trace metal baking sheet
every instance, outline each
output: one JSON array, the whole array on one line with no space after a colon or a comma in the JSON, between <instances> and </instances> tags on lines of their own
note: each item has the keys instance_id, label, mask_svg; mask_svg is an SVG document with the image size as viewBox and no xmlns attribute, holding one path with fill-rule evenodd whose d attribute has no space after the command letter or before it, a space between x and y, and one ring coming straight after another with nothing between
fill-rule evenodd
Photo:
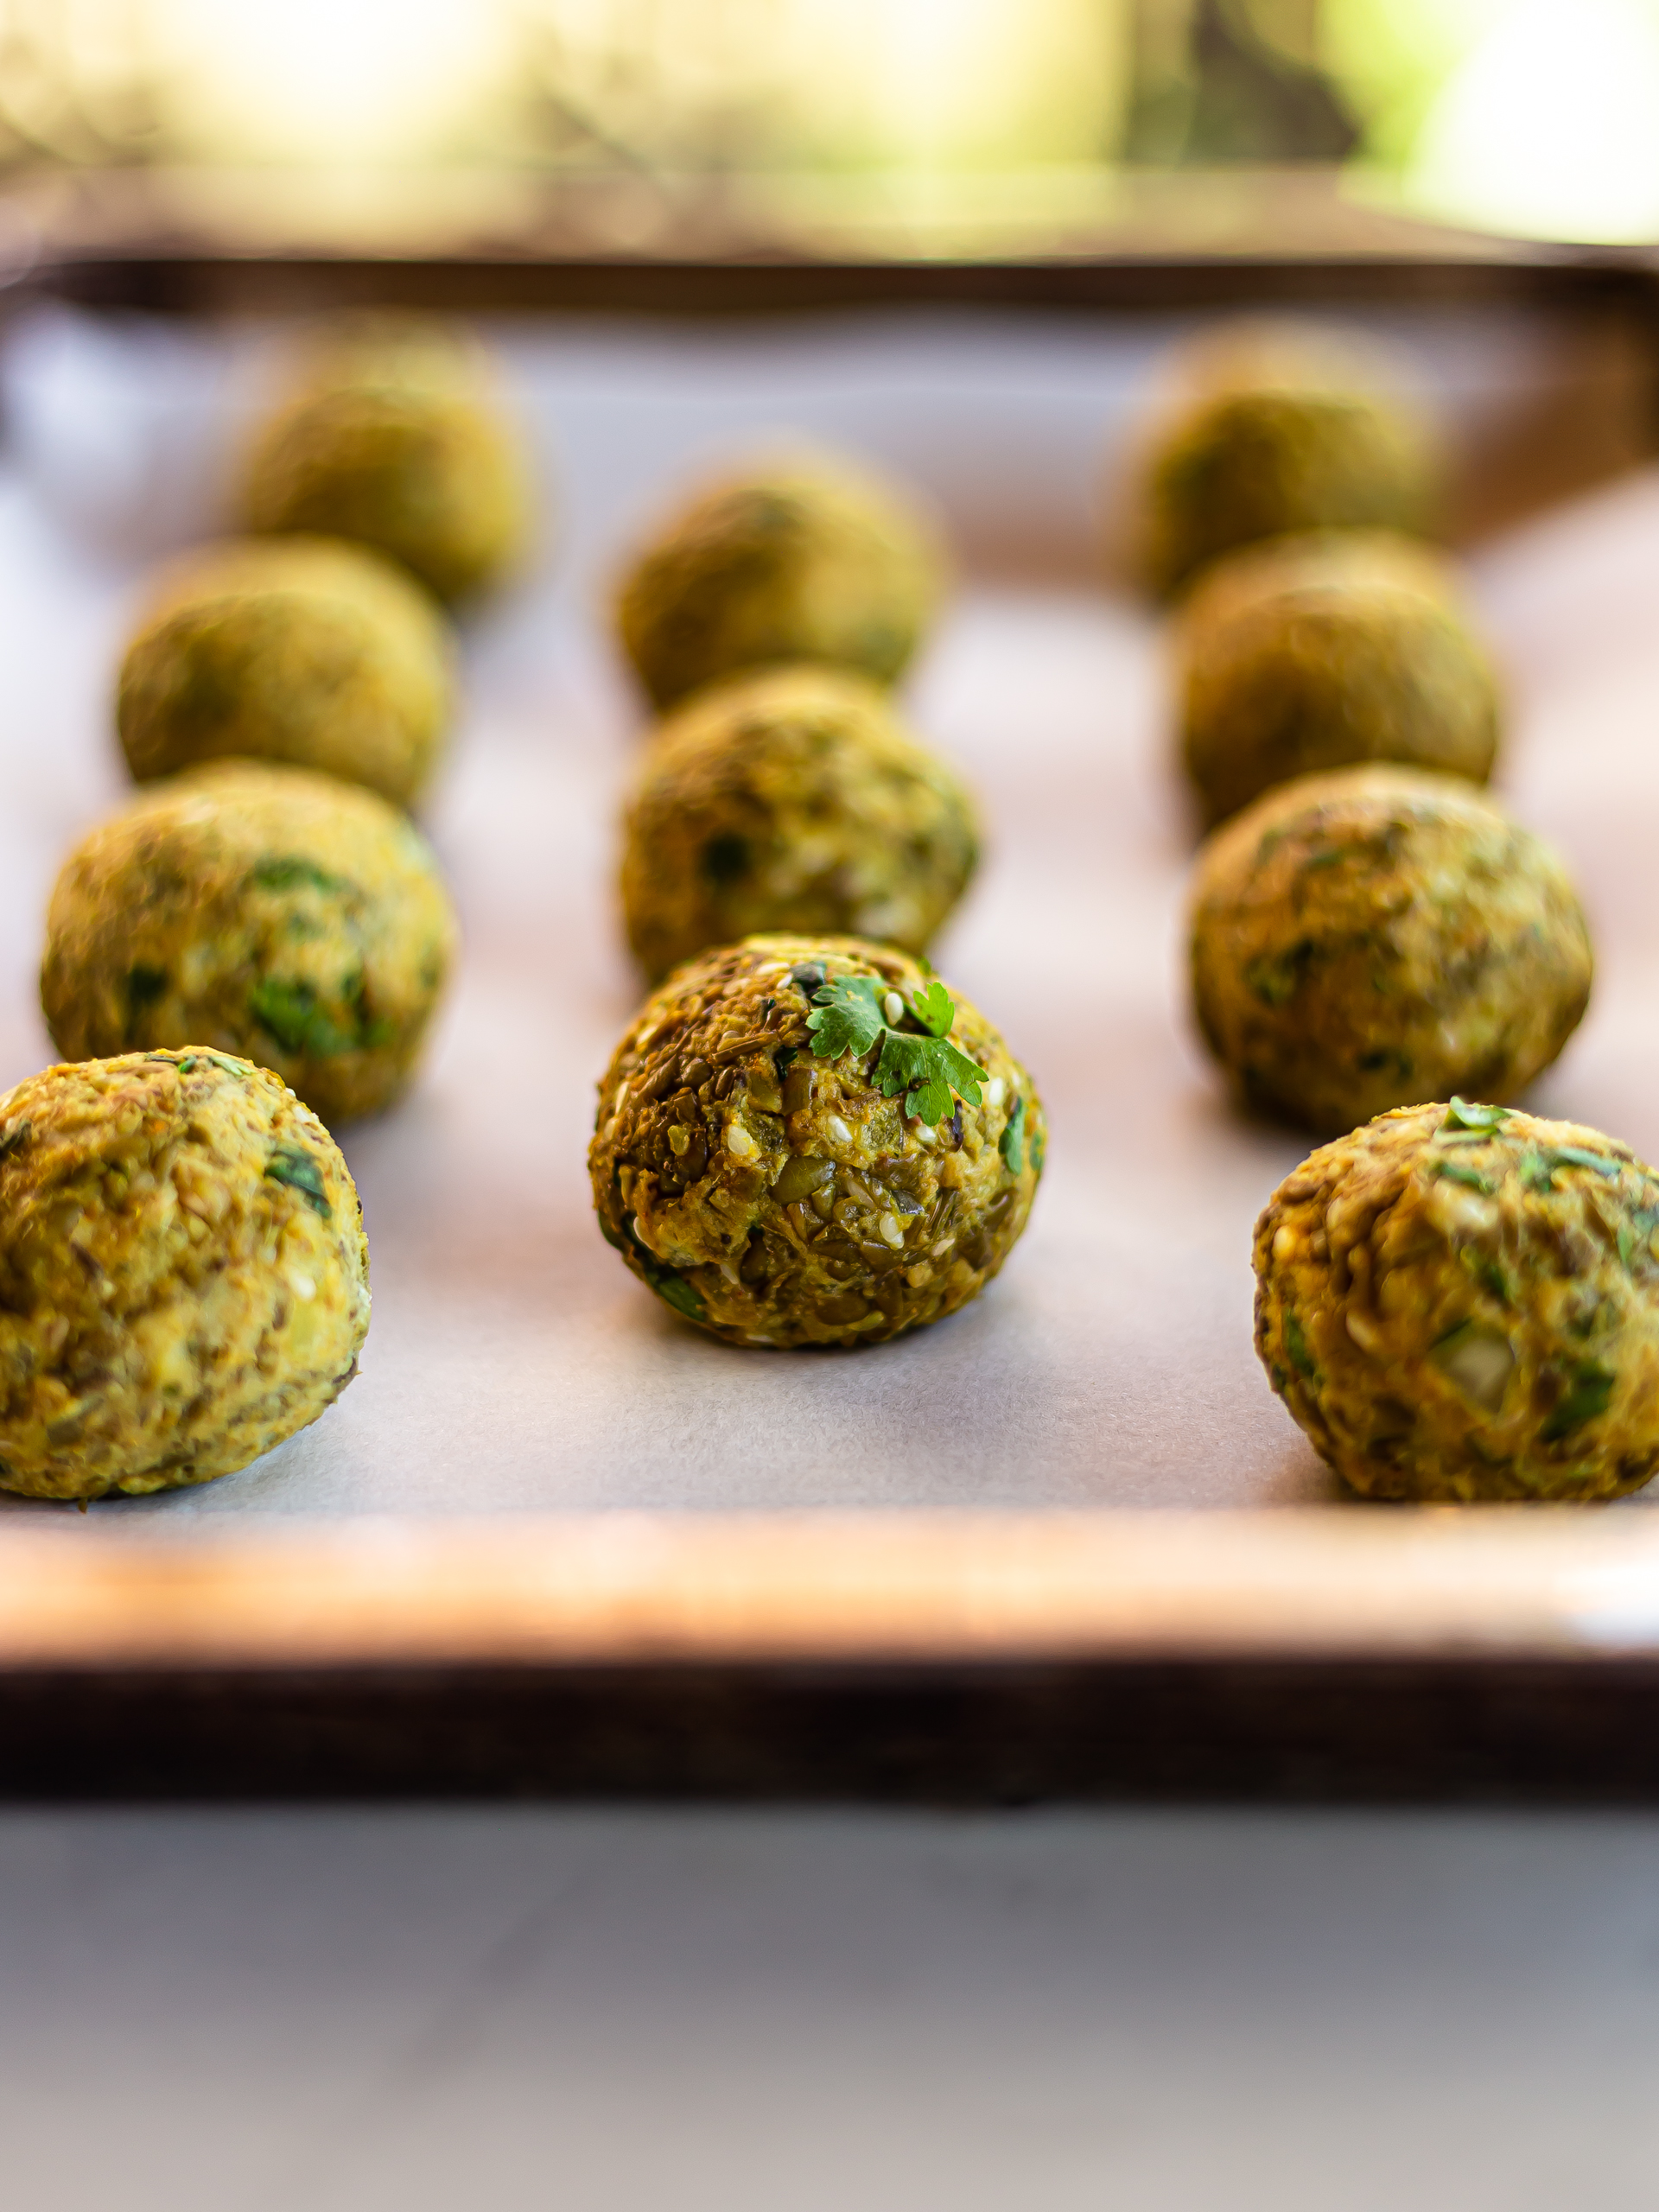
<instances>
[{"instance_id":1,"label":"metal baking sheet","mask_svg":"<svg viewBox=\"0 0 1659 2212\"><path fill-rule=\"evenodd\" d=\"M1048 1779L1098 1787L1103 1758L1134 1782L1279 1772L1294 1711L1325 1747L1286 1756L1301 1777L1337 1775L1374 1678L1357 1673L1332 1707L1332 1658L1421 1662L1387 1727L1408 1733L1492 1655L1568 1669L1528 1710L1573 1786L1622 1773L1611 1714L1652 1741L1659 1581L1647 1499L1573 1520L1398 1514L1346 1504L1268 1389L1250 1348L1250 1224L1304 1141L1236 1116L1190 1033L1181 966L1192 829L1171 771L1158 627L1110 572L1113 467L1162 352L1192 315L1071 318L971 311L702 327L568 318L486 327L537 453L550 524L531 571L467 628L466 715L428 821L461 906L466 956L420 1084L396 1113L341 1133L366 1207L376 1306L360 1378L324 1421L251 1468L201 1490L92 1508L0 1503L0 1664L13 1687L3 1736L14 1787L233 1777L234 1787L551 1784L564 1743L580 1785L798 1786L816 1770L857 1788L905 1764L956 1788L979 1753L936 1756L950 1670L1029 1664L979 1743L1011 1789L1045 1786L1027 1723L1057 1746ZM938 508L959 547L962 588L906 694L912 720L978 784L993 834L985 871L936 956L1032 1067L1052 1121L1049 1166L1027 1237L976 1305L911 1339L854 1354L741 1352L703 1339L628 1279L592 1225L583 1162L595 1081L637 999L613 900L615 810L643 721L604 625L607 584L631 535L682 476L758 443L804 435L906 474ZM1591 1015L1529 1102L1659 1152L1659 922L1649 857L1659 775L1659 470L1633 466L1653 372L1627 334L1493 303L1372 313L1457 458L1471 586L1507 668L1511 706L1500 788L1576 868L1599 949ZM0 623L8 804L0 818L0 1081L50 1058L35 991L42 912L62 852L125 791L109 721L113 666L145 565L216 524L231 454L291 334L273 323L149 321L43 305L13 320L0 361L7 440L0 489ZM826 1737L792 1738L796 1698L723 1705L706 1669L821 1660L861 1669L856 1694L823 1688ZM1505 1771L1468 1707L1423 1761L1376 1770L1446 1777ZM1138 1717L1100 1732L1044 1671L1102 1665ZM1233 1651L1292 1667L1243 1698L1234 1677L1147 1675L1141 1662L1205 1669ZM1531 449L1537 483L1605 479L1548 507L1506 493L1505 461ZM934 1685L925 1756L902 1717L922 1675ZM502 1682L535 1677L568 1699L504 1709ZM285 1665L304 1690L250 1690ZM157 1684L139 1725L134 1669ZM364 1687L397 1680L391 1717Z\"/></svg>"}]
</instances>

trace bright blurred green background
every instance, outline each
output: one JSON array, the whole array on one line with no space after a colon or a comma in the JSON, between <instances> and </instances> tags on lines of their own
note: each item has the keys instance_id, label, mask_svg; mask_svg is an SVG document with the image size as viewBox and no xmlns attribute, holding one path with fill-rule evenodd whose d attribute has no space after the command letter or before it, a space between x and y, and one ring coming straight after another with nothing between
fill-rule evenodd
<instances>
[{"instance_id":1,"label":"bright blurred green background","mask_svg":"<svg viewBox=\"0 0 1659 2212\"><path fill-rule=\"evenodd\" d=\"M1473 227L1590 242L1659 239L1659 0L0 0L0 161L14 173L66 165L205 163L370 170L446 166L695 179L728 175L814 177L899 194L943 187L986 201L1083 205L1132 169L1338 163L1347 191Z\"/></svg>"}]
</instances>

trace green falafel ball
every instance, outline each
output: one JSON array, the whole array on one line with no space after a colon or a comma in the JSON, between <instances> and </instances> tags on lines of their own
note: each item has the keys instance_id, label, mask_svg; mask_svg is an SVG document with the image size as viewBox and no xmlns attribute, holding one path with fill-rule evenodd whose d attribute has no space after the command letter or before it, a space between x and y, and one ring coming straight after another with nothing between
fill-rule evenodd
<instances>
[{"instance_id":1,"label":"green falafel ball","mask_svg":"<svg viewBox=\"0 0 1659 2212\"><path fill-rule=\"evenodd\" d=\"M1198 1025L1244 1102L1314 1129L1347 1129L1390 1107L1458 1092L1503 1099L1514 1095L1555 1058L1587 1005L1593 963L1585 918L1563 865L1551 849L1465 782L1401 768L1374 766L1302 779L1268 792L1209 838L1198 856L1192 911L1192 965Z\"/></svg>"},{"instance_id":2,"label":"green falafel ball","mask_svg":"<svg viewBox=\"0 0 1659 2212\"><path fill-rule=\"evenodd\" d=\"M240 1468L317 1419L353 1378L369 1321L368 1254L353 1178L328 1132L274 1075L237 1058L201 1050L135 1054L49 1068L0 1097L0 1489L42 1498L86 1499L200 1484Z\"/></svg>"},{"instance_id":3,"label":"green falafel ball","mask_svg":"<svg viewBox=\"0 0 1659 2212\"><path fill-rule=\"evenodd\" d=\"M1388 391L1387 372L1352 340L1290 327L1247 327L1211 340L1192 354L1168 408L1143 449L1137 493L1140 569L1148 588L1160 597L1175 594L1206 563L1242 545L1274 537L1327 528L1422 531L1434 507L1434 463L1427 429L1399 396Z\"/></svg>"},{"instance_id":4,"label":"green falafel ball","mask_svg":"<svg viewBox=\"0 0 1659 2212\"><path fill-rule=\"evenodd\" d=\"M828 669L794 667L739 678L700 694L663 726L641 760L626 814L621 891L631 946L652 981L701 950L763 931L855 933L921 953L960 897L978 857L973 801L955 772L909 735L881 690L862 677Z\"/></svg>"},{"instance_id":5,"label":"green falafel ball","mask_svg":"<svg viewBox=\"0 0 1659 2212\"><path fill-rule=\"evenodd\" d=\"M1439 1502L1609 1499L1642 1486L1659 1465L1659 1178L1624 1146L1591 1128L1458 1100L1397 1110L1313 1153L1278 1189L1255 1226L1255 1345L1274 1389L1323 1458L1352 1489L1370 1497Z\"/></svg>"},{"instance_id":6,"label":"green falafel ball","mask_svg":"<svg viewBox=\"0 0 1659 2212\"><path fill-rule=\"evenodd\" d=\"M369 791L293 769L232 761L213 765L148 791L83 840L64 864L50 901L41 995L52 1036L67 1058L89 1058L143 1046L210 1046L271 1067L331 1122L383 1109L408 1083L452 961L456 935L452 907L429 847L405 817Z\"/></svg>"},{"instance_id":7,"label":"green falafel ball","mask_svg":"<svg viewBox=\"0 0 1659 2212\"><path fill-rule=\"evenodd\" d=\"M1451 568L1424 545L1387 534L1333 532L1274 541L1217 560L1195 585L1178 619L1175 643L1185 766L1209 825L1225 818L1267 789L1300 775L1370 760L1395 760L1485 782L1497 743L1497 692L1491 664L1461 610Z\"/></svg>"},{"instance_id":8,"label":"green falafel ball","mask_svg":"<svg viewBox=\"0 0 1659 2212\"><path fill-rule=\"evenodd\" d=\"M529 540L532 467L474 350L443 332L423 328L346 340L324 351L296 389L264 423L250 454L243 494L245 524L256 534L304 532L357 540L402 564L444 601L460 601L497 582L520 558Z\"/></svg>"},{"instance_id":9,"label":"green falafel ball","mask_svg":"<svg viewBox=\"0 0 1659 2212\"><path fill-rule=\"evenodd\" d=\"M661 711L715 680L771 664L804 661L844 667L889 684L899 677L931 619L943 589L944 558L931 531L893 490L843 463L814 459L763 466L706 486L660 524L622 582L616 615L624 649L652 703Z\"/></svg>"},{"instance_id":10,"label":"green falafel ball","mask_svg":"<svg viewBox=\"0 0 1659 2212\"><path fill-rule=\"evenodd\" d=\"M906 955L851 938L761 935L706 954L678 971L645 1001L603 1078L589 1165L601 1230L636 1274L681 1314L723 1340L746 1345L863 1344L891 1338L957 1310L995 1274L1025 1226L1042 1165L1046 1122L1032 1082L986 1020Z\"/></svg>"},{"instance_id":11,"label":"green falafel ball","mask_svg":"<svg viewBox=\"0 0 1659 2212\"><path fill-rule=\"evenodd\" d=\"M426 594L402 571L365 549L333 539L236 540L199 550L164 570L124 657L118 683L116 720L132 775L143 783L215 758L247 757L287 762L364 785L401 805L413 803L428 782L448 733L454 702L448 625Z\"/></svg>"}]
</instances>

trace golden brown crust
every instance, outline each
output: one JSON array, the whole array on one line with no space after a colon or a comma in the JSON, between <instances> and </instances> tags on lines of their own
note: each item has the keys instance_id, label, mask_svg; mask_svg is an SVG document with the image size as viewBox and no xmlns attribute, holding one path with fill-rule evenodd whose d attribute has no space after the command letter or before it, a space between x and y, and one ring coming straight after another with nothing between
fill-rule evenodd
<instances>
[{"instance_id":1,"label":"golden brown crust","mask_svg":"<svg viewBox=\"0 0 1659 2212\"><path fill-rule=\"evenodd\" d=\"M1497 742L1497 692L1491 662L1464 616L1451 566L1420 543L1382 532L1319 532L1246 549L1212 563L1183 605L1174 636L1184 766L1208 824L1223 820L1268 789L1299 776L1373 760L1391 761L1486 781Z\"/></svg>"},{"instance_id":2,"label":"golden brown crust","mask_svg":"<svg viewBox=\"0 0 1659 2212\"><path fill-rule=\"evenodd\" d=\"M0 1098L0 1486L41 1497L88 1498L201 1483L240 1467L317 1418L351 1379L369 1322L367 1254L355 1187L329 1133L271 1074L226 1056L201 1052L131 1055L47 1069Z\"/></svg>"},{"instance_id":3,"label":"golden brown crust","mask_svg":"<svg viewBox=\"0 0 1659 2212\"><path fill-rule=\"evenodd\" d=\"M297 770L223 761L151 789L85 838L64 863L51 899L41 990L53 1039L65 1056L86 1059L139 1047L204 1045L269 1065L330 1122L381 1109L410 1080L453 960L456 932L453 911L429 849L405 817L369 791Z\"/></svg>"},{"instance_id":4,"label":"golden brown crust","mask_svg":"<svg viewBox=\"0 0 1659 2212\"><path fill-rule=\"evenodd\" d=\"M1280 1186L1255 1226L1256 1347L1274 1389L1323 1457L1350 1485L1367 1497L1450 1501L1606 1498L1641 1487L1659 1462L1659 1179L1624 1146L1588 1128L1455 1102L1397 1110L1317 1151Z\"/></svg>"},{"instance_id":5,"label":"golden brown crust","mask_svg":"<svg viewBox=\"0 0 1659 2212\"><path fill-rule=\"evenodd\" d=\"M162 572L123 658L117 697L118 730L132 775L143 783L213 759L238 756L284 762L360 783L400 805L412 804L429 782L447 737L454 704L450 640L440 611L407 575L365 548L333 540L297 538L283 541L237 540L200 550Z\"/></svg>"},{"instance_id":6,"label":"golden brown crust","mask_svg":"<svg viewBox=\"0 0 1659 2212\"><path fill-rule=\"evenodd\" d=\"M1455 1091L1501 1099L1513 1096L1554 1058L1585 1012L1592 962L1584 914L1556 855L1464 781L1380 766L1306 778L1268 792L1212 835L1199 855L1192 899L1191 944L1195 1010L1202 1034L1244 1103L1316 1130L1348 1128L1390 1107Z\"/></svg>"},{"instance_id":7,"label":"golden brown crust","mask_svg":"<svg viewBox=\"0 0 1659 2212\"><path fill-rule=\"evenodd\" d=\"M1387 365L1371 348L1326 331L1289 324L1246 324L1216 334L1191 353L1174 379L1169 402L1145 441L1136 496L1140 569L1149 589L1162 596L1176 593L1209 562L1240 546L1290 533L1331 528L1421 531L1432 518L1434 459L1426 428L1389 385Z\"/></svg>"},{"instance_id":8,"label":"golden brown crust","mask_svg":"<svg viewBox=\"0 0 1659 2212\"><path fill-rule=\"evenodd\" d=\"M870 978L895 996L888 1018L928 979L919 965L901 953L846 938L763 936L706 955L676 973L642 1007L603 1078L589 1164L601 1229L636 1274L689 1319L727 1341L747 1345L859 1344L883 1340L956 1311L995 1274L1024 1228L1042 1165L1046 1128L1032 1081L983 1018L959 1000L948 1040L985 1072L978 1105L956 1096L936 1126L907 1116L906 1095L888 1096L870 1075L872 1054L817 1057L808 1022L817 989L843 978Z\"/></svg>"},{"instance_id":9,"label":"golden brown crust","mask_svg":"<svg viewBox=\"0 0 1659 2212\"><path fill-rule=\"evenodd\" d=\"M943 588L944 556L929 528L889 487L845 464L810 459L757 468L701 489L660 523L623 578L616 608L619 632L626 654L653 705L664 710L705 685L746 671L802 660L848 668L888 684L902 672L935 611Z\"/></svg>"},{"instance_id":10,"label":"golden brown crust","mask_svg":"<svg viewBox=\"0 0 1659 2212\"><path fill-rule=\"evenodd\" d=\"M957 903L977 860L974 804L957 775L912 737L876 685L842 671L799 666L734 680L705 691L663 725L642 759L626 809L620 890L632 949L652 981L702 950L762 931L854 933L921 953Z\"/></svg>"},{"instance_id":11,"label":"golden brown crust","mask_svg":"<svg viewBox=\"0 0 1659 2212\"><path fill-rule=\"evenodd\" d=\"M342 344L322 353L301 385L265 423L250 455L244 494L246 525L256 533L303 532L355 540L399 562L446 602L464 599L500 581L522 556L530 532L531 465L471 349L432 332L414 332L404 339Z\"/></svg>"}]
</instances>

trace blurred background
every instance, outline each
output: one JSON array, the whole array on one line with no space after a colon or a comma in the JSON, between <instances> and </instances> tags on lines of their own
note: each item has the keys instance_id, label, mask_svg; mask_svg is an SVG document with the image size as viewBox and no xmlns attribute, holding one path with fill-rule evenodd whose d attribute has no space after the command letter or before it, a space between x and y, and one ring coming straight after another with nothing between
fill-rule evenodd
<instances>
[{"instance_id":1,"label":"blurred background","mask_svg":"<svg viewBox=\"0 0 1659 2212\"><path fill-rule=\"evenodd\" d=\"M589 191L589 215L616 245L642 246L714 207L723 220L886 232L956 246L1052 240L1107 220L1151 174L1319 165L1343 196L1469 226L1568 240L1633 243L1659 237L1659 0L0 0L0 160L16 190L48 194L86 170L121 172L130 187L185 191L201 166L257 174L247 205L269 210L278 170L290 222L429 226L438 206L474 231L517 223L565 184ZM214 202L222 217L237 204L221 176Z\"/></svg>"}]
</instances>

